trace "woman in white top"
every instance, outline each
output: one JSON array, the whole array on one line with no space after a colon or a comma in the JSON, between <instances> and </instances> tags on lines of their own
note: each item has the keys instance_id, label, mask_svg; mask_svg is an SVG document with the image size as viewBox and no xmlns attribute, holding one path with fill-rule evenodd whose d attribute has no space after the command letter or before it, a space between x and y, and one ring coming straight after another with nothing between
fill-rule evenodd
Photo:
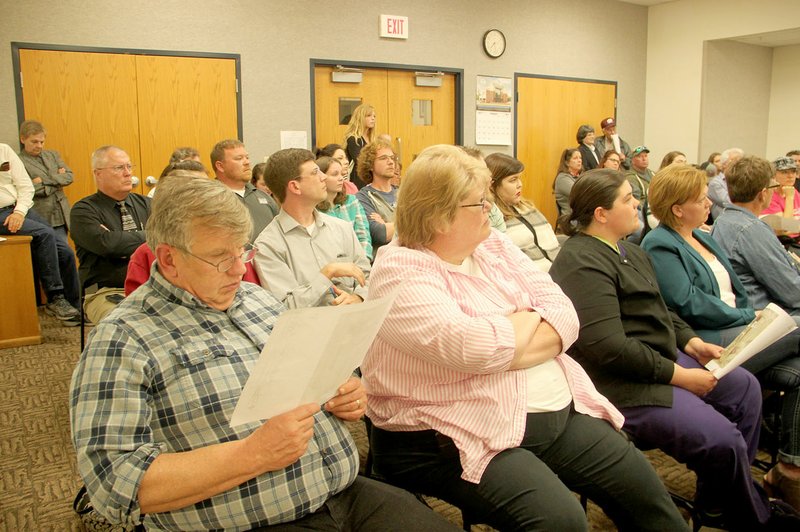
<instances>
[{"instance_id":1,"label":"woman in white top","mask_svg":"<svg viewBox=\"0 0 800 532\"><path fill-rule=\"evenodd\" d=\"M491 173L491 190L497 206L504 217L507 228L506 233L511 239L526 255L532 259L539 270L547 273L560 248L558 241L551 225L533 203L522 196L522 174L525 166L518 160L503 153L492 153L485 158L485 162Z\"/></svg>"},{"instance_id":2,"label":"woman in white top","mask_svg":"<svg viewBox=\"0 0 800 532\"><path fill-rule=\"evenodd\" d=\"M746 291L721 248L711 236L698 229L707 219L711 203L707 196L707 181L705 172L688 165L671 165L658 172L652 179L648 194L651 211L661 220L660 225L645 236L641 245L651 256L661 292L666 303L706 341L726 346L754 319L756 312L750 305ZM779 454L779 463L766 477L766 482L773 485L775 493L800 510L800 429L796 426L800 421L800 358L798 354L800 330L796 330L744 363L744 367L756 375L766 389L792 390L784 395L783 421L786 437Z\"/></svg>"}]
</instances>

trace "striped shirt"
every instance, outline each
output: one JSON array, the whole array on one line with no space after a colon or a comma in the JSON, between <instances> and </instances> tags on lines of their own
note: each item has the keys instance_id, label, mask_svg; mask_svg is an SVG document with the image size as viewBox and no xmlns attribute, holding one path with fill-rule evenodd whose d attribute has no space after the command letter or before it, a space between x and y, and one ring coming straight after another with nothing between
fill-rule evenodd
<instances>
[{"instance_id":1,"label":"striped shirt","mask_svg":"<svg viewBox=\"0 0 800 532\"><path fill-rule=\"evenodd\" d=\"M434 429L452 438L460 451L464 479L477 484L490 460L500 451L520 445L526 426L526 372L508 370L516 350L512 323L506 316L516 311L535 310L560 334L564 351L577 339L579 328L577 316L570 301L548 275L540 271L505 235L493 230L491 235L471 255L488 280L455 271L431 251L410 249L391 242L378 255L370 282L370 298L382 297L402 283L398 296L362 365L363 381L369 395L368 414L376 426L391 431L412 431ZM619 429L624 418L596 389L583 369L565 353L555 358L565 374L577 412L608 420Z\"/></svg>"},{"instance_id":2,"label":"striped shirt","mask_svg":"<svg viewBox=\"0 0 800 532\"><path fill-rule=\"evenodd\" d=\"M142 516L138 500L139 485L149 465L162 453L181 452L244 438L262 425L258 421L231 428L228 422L244 385L283 306L259 286L243 282L231 306L224 312L208 307L187 292L167 282L153 265L150 279L129 296L95 328L72 376L70 412L73 442L77 451L78 467L95 509L115 523L134 523L142 520L146 530L246 530L265 525L293 521L319 509L330 497L351 485L358 471L357 449L343 421L326 412L316 413L314 431L305 454L297 461L281 470L264 473L222 493L181 509Z\"/></svg>"}]
</instances>

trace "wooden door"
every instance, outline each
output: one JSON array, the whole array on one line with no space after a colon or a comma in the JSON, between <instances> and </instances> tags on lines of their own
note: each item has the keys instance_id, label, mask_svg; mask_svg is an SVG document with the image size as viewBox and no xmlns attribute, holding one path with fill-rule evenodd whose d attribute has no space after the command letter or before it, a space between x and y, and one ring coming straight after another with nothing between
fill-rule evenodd
<instances>
[{"instance_id":1,"label":"wooden door","mask_svg":"<svg viewBox=\"0 0 800 532\"><path fill-rule=\"evenodd\" d=\"M430 145L442 143L454 144L456 137L456 79L453 73L444 74L441 87L416 87L415 72L408 71L364 68L362 83L345 83L332 81L333 66L319 65L315 67L315 115L316 145L320 147L332 142L342 144L348 123L341 124L343 118L342 103L348 99L368 103L375 107L377 119L376 129L378 134L388 134L392 139L395 151L402 156L403 169L407 167L421 150ZM420 113L422 107L426 112Z\"/></svg>"},{"instance_id":2,"label":"wooden door","mask_svg":"<svg viewBox=\"0 0 800 532\"><path fill-rule=\"evenodd\" d=\"M71 204L96 191L90 160L93 149L108 144L118 145L127 151L135 165L140 163L138 114L135 58L129 55L20 49L20 60L24 112L25 118L41 121L47 132L46 148L57 150L76 176L73 184L64 189Z\"/></svg>"},{"instance_id":3,"label":"wooden door","mask_svg":"<svg viewBox=\"0 0 800 532\"><path fill-rule=\"evenodd\" d=\"M577 146L576 135L578 127L582 124L590 124L600 136L599 124L602 119L609 116L615 116L616 86L615 82L604 82L552 79L522 76L516 76L517 87L516 128L516 156L525 166L523 177L523 196L531 199L552 224L556 224L557 212L553 190L553 182L556 175L560 157L564 149Z\"/></svg>"},{"instance_id":4,"label":"wooden door","mask_svg":"<svg viewBox=\"0 0 800 532\"><path fill-rule=\"evenodd\" d=\"M171 154L176 147L189 146L197 148L203 163L211 172L210 153L214 145L222 139L238 137L236 70L235 59L136 55L136 81L139 109L140 148L141 154L139 174L142 178L151 175L157 178L167 164ZM145 184L144 191L149 191L151 187Z\"/></svg>"},{"instance_id":5,"label":"wooden door","mask_svg":"<svg viewBox=\"0 0 800 532\"><path fill-rule=\"evenodd\" d=\"M380 69L364 69L361 83L333 82L332 77L335 66L317 65L315 69L315 115L316 147L322 147L331 143L341 144L344 148L344 138L348 123L347 109L365 103L372 105L376 111L376 129L380 134L386 128L388 111L387 92L387 71Z\"/></svg>"},{"instance_id":6,"label":"wooden door","mask_svg":"<svg viewBox=\"0 0 800 532\"><path fill-rule=\"evenodd\" d=\"M386 132L392 137L395 151L400 155L404 170L424 148L436 144L455 144L455 74L443 74L441 87L416 86L416 77L414 72L394 70L388 72L388 90L389 114Z\"/></svg>"}]
</instances>

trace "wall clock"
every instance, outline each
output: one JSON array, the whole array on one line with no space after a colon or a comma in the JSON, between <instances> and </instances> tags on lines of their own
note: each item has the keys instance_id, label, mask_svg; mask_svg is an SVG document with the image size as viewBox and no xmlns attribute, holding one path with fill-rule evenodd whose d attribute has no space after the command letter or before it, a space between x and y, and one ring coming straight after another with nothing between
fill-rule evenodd
<instances>
[{"instance_id":1,"label":"wall clock","mask_svg":"<svg viewBox=\"0 0 800 532\"><path fill-rule=\"evenodd\" d=\"M506 39L503 33L499 30L495 29L491 29L486 32L483 37L483 46L486 54L493 58L498 58L505 52L506 46Z\"/></svg>"}]
</instances>

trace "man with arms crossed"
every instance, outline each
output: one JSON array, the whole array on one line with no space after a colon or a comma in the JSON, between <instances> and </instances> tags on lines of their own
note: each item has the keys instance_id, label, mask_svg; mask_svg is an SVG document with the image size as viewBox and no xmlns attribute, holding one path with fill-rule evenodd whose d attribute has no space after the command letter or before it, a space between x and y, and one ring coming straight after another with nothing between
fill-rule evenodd
<instances>
[{"instance_id":1,"label":"man with arms crossed","mask_svg":"<svg viewBox=\"0 0 800 532\"><path fill-rule=\"evenodd\" d=\"M377 257L377 249L391 241L394 236L394 218L398 187L391 184L394 178L397 161L391 145L384 140L379 139L374 142L367 144L360 152L357 163L358 175L368 184L359 190L357 196L368 217L373 248L373 257Z\"/></svg>"},{"instance_id":2,"label":"man with arms crossed","mask_svg":"<svg viewBox=\"0 0 800 532\"><path fill-rule=\"evenodd\" d=\"M84 309L89 320L96 323L112 311L124 296L124 285L130 255L146 240L145 227L150 211L150 198L132 192L132 179L134 167L127 153L117 146L103 146L94 151L91 159L97 192L77 202L71 212L71 231L80 263L80 273L85 292Z\"/></svg>"}]
</instances>

